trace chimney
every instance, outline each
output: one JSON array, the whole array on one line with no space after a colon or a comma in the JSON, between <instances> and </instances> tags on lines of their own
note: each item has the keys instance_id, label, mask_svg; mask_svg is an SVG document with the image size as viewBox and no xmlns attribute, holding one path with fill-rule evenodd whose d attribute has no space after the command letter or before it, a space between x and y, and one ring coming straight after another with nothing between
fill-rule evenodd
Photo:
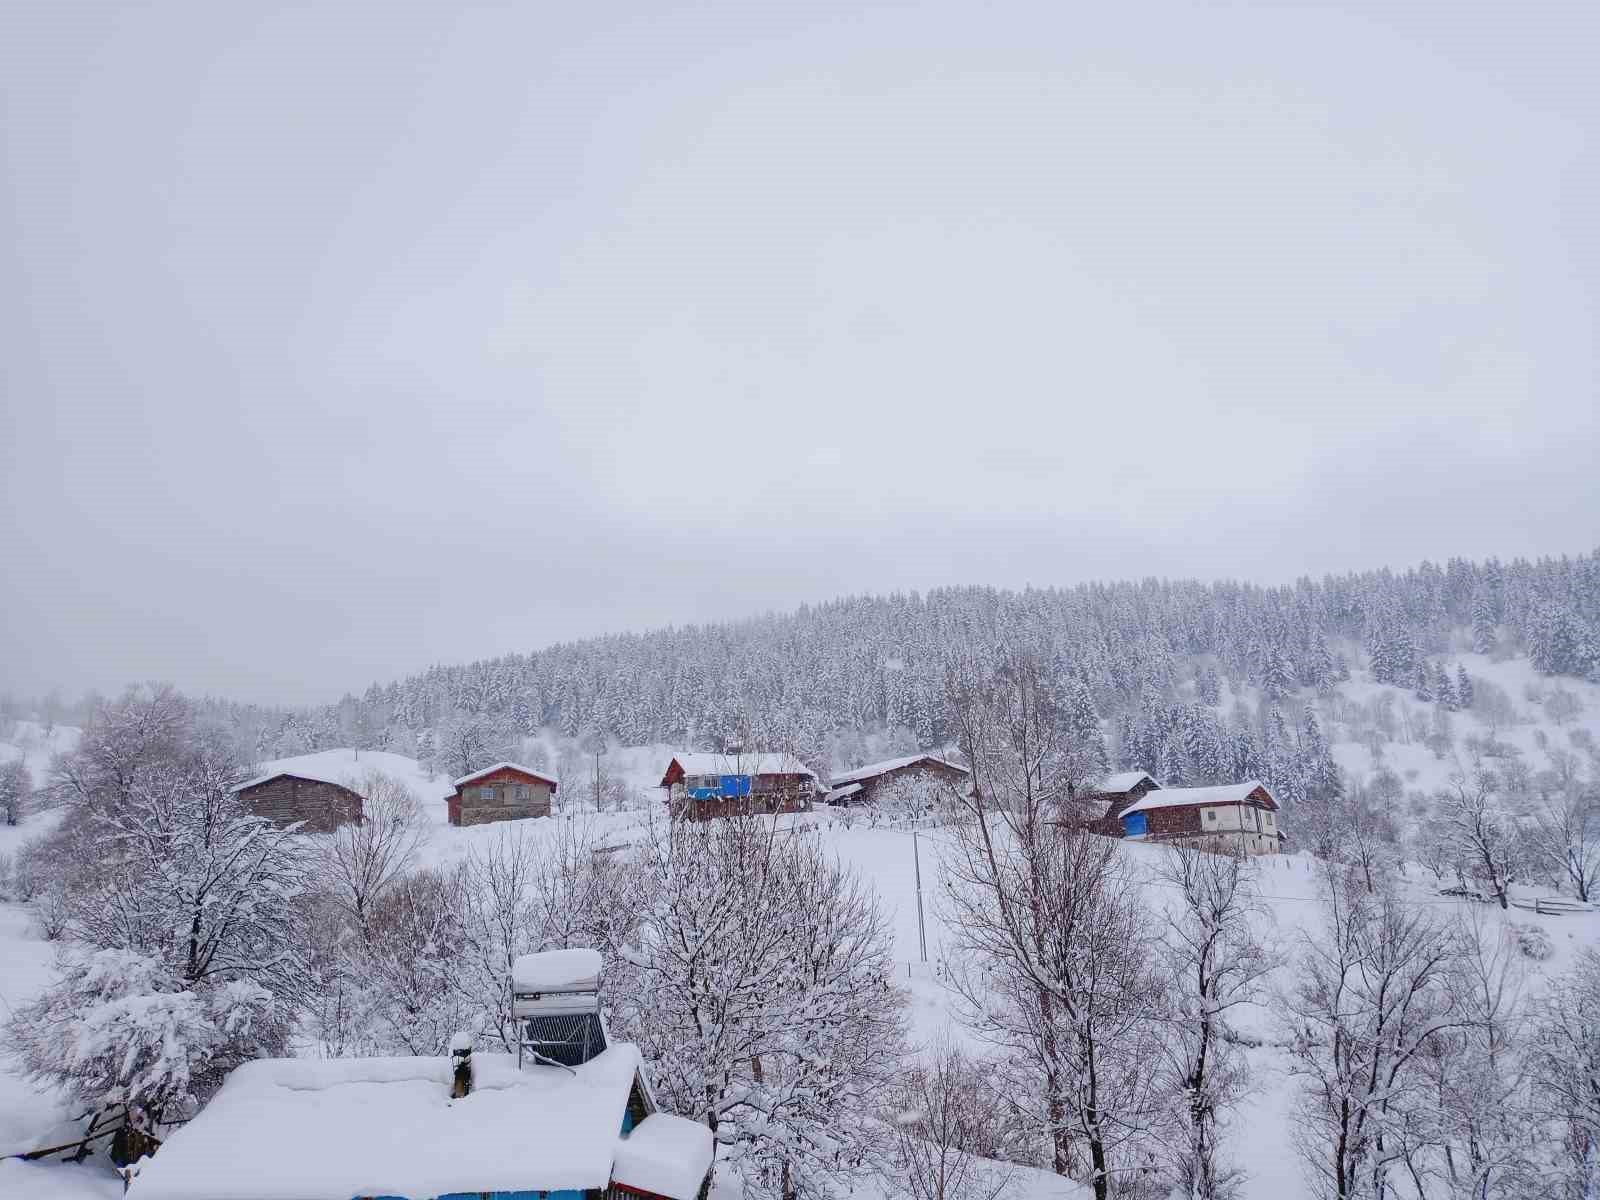
<instances>
[{"instance_id":1,"label":"chimney","mask_svg":"<svg viewBox=\"0 0 1600 1200\"><path fill-rule=\"evenodd\" d=\"M472 1059L473 1039L469 1033L462 1031L455 1034L450 1041L450 1050L453 1067L453 1079L451 1091L451 1097L455 1099L463 1098L471 1093L473 1086L473 1066Z\"/></svg>"}]
</instances>

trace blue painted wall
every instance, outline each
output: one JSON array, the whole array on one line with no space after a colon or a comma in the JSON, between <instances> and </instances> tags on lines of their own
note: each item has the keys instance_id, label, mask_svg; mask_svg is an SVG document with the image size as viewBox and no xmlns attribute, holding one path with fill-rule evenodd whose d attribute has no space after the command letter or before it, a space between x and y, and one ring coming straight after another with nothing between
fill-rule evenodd
<instances>
[{"instance_id":1,"label":"blue painted wall","mask_svg":"<svg viewBox=\"0 0 1600 1200\"><path fill-rule=\"evenodd\" d=\"M751 792L751 775L722 775L716 787L694 787L686 789L691 798L700 800L723 797L729 798L750 796Z\"/></svg>"}]
</instances>

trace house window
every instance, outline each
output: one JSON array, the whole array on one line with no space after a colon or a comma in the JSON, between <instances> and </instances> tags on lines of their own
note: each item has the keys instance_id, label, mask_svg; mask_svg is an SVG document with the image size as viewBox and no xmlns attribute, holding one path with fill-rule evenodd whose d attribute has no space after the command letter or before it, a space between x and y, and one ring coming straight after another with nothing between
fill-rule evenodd
<instances>
[{"instance_id":1,"label":"house window","mask_svg":"<svg viewBox=\"0 0 1600 1200\"><path fill-rule=\"evenodd\" d=\"M515 800L524 801L529 798L529 789L528 785L520 784L515 786Z\"/></svg>"},{"instance_id":2,"label":"house window","mask_svg":"<svg viewBox=\"0 0 1600 1200\"><path fill-rule=\"evenodd\" d=\"M1273 816L1269 813L1264 813L1263 818L1264 824L1266 828L1270 829L1273 824Z\"/></svg>"},{"instance_id":3,"label":"house window","mask_svg":"<svg viewBox=\"0 0 1600 1200\"><path fill-rule=\"evenodd\" d=\"M1209 822L1214 822L1217 818L1216 810L1205 810L1205 819Z\"/></svg>"},{"instance_id":4,"label":"house window","mask_svg":"<svg viewBox=\"0 0 1600 1200\"><path fill-rule=\"evenodd\" d=\"M492 786L484 786L479 788L479 796L481 800L492 801L496 798L496 789Z\"/></svg>"}]
</instances>

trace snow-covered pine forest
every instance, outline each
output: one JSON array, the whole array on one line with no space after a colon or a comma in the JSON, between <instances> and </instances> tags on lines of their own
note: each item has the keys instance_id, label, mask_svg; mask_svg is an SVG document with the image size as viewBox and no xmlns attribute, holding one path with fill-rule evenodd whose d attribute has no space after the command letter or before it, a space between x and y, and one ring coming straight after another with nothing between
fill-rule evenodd
<instances>
[{"instance_id":1,"label":"snow-covered pine forest","mask_svg":"<svg viewBox=\"0 0 1600 1200\"><path fill-rule=\"evenodd\" d=\"M1043 1197L1574 1197L1592 1194L1600 1137L1600 916L1535 909L1541 898L1583 901L1600 880L1600 556L1379 571L1283 587L1153 582L1014 593L978 588L839 603L735 624L586 641L380 683L325 709L267 710L145 685L113 700L8 699L0 735L0 868L5 1050L14 1075L0 1083L0 1153L78 1137L97 1116L126 1122L121 1157L135 1157L206 1101L230 1066L257 1056L438 1055L462 1027L489 1043L509 1038L503 964L522 950L589 943L604 952L614 1029L643 1048L663 1103L717 1131L716 1198ZM791 818L670 826L649 792L671 747L789 748L823 772L922 746L957 754L988 783L976 810L948 797L936 816L822 811ZM1170 785L1261 777L1282 800L1292 856L1246 863L1063 832L1053 816L1070 794L1117 766L1146 768ZM229 803L228 782L281 762L348 765L373 819L330 836L283 835ZM561 775L557 818L458 830L442 823L446 780L509 756ZM0 1164L0 1184L40 1198L120 1195L102 1144L83 1165ZM1039 895L1034 921L1016 920L1012 897Z\"/></svg>"},{"instance_id":2,"label":"snow-covered pine forest","mask_svg":"<svg viewBox=\"0 0 1600 1200\"><path fill-rule=\"evenodd\" d=\"M758 619L577 641L370 684L332 706L286 711L208 701L239 739L241 752L257 760L344 746L393 750L450 770L452 726L487 717L502 741L544 730L624 744L720 747L740 741L793 747L820 768L852 758L851 737L886 730L900 746L934 747L951 741L944 675L954 655L1025 643L1049 662L1061 693L1082 693L1110 735L1118 761L1150 770L1172 784L1272 773L1277 723L1217 707L1225 684L1230 697L1250 692L1297 724L1300 694L1330 698L1356 665L1370 666L1371 680L1412 694L1429 716L1400 730L1401 713L1375 714L1376 736L1422 741L1436 704L1449 713L1471 705L1460 695L1461 653L1525 657L1558 691L1560 678L1594 678L1600 672L1600 552L1536 560L1428 563L1263 587L1237 580L1212 583L1164 579L1013 591L982 587L845 599ZM56 712L71 723L83 712L55 700ZM486 733L482 719L456 742ZM1362 714L1334 718L1361 727Z\"/></svg>"}]
</instances>

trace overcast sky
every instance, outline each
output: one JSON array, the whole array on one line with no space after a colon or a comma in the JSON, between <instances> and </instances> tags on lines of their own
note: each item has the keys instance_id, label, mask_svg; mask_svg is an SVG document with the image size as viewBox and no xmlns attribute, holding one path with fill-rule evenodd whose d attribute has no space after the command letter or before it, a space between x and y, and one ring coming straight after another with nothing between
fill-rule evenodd
<instances>
[{"instance_id":1,"label":"overcast sky","mask_svg":"<svg viewBox=\"0 0 1600 1200\"><path fill-rule=\"evenodd\" d=\"M1156 575L1288 581L1299 575L1447 557L1585 552L1600 541L1597 321L1600 317L1599 6L1526 4L886 5L424 5L9 4L0 18L0 471L0 691L108 689L148 676L250 700L318 701L416 670L592 634L759 613L850 593L969 583L1036 585Z\"/></svg>"}]
</instances>

